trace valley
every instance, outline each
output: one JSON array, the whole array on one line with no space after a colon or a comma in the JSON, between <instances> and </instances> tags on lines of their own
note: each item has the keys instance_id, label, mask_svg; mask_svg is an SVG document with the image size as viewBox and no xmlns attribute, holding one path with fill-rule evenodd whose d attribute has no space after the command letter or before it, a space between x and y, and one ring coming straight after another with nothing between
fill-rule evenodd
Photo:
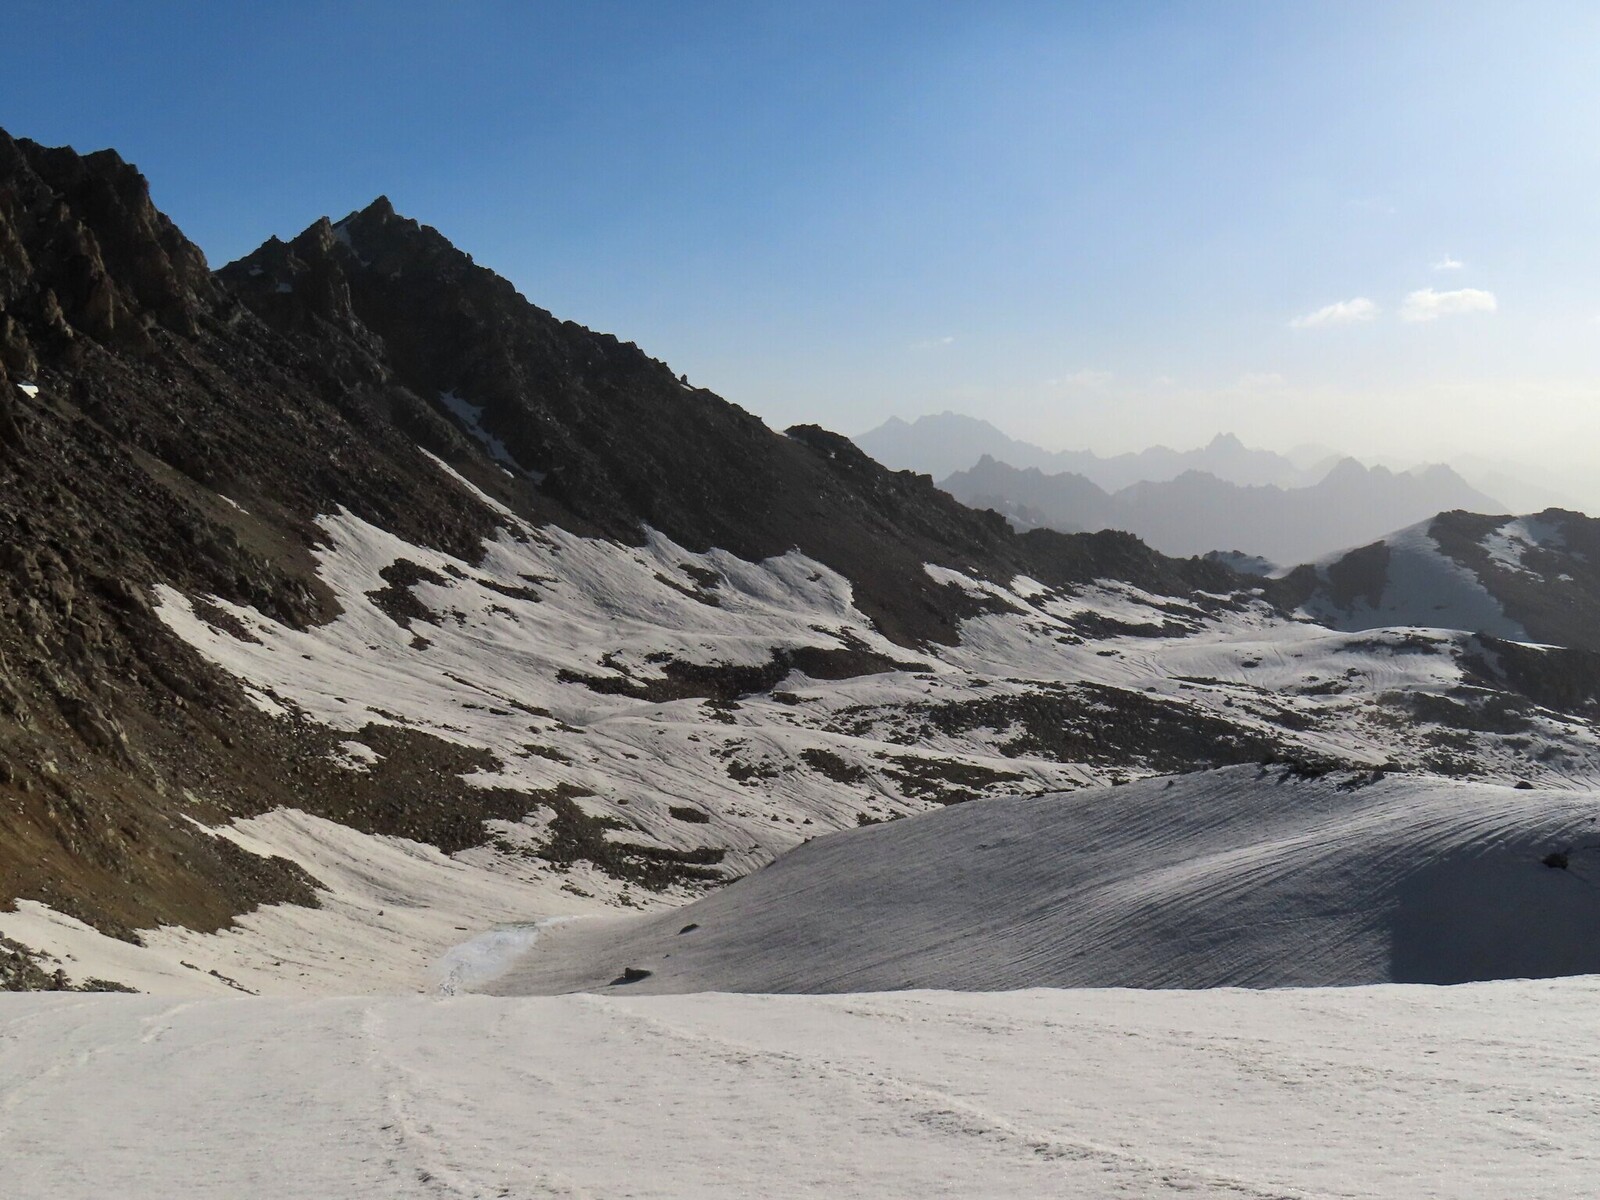
<instances>
[{"instance_id":1,"label":"valley","mask_svg":"<svg viewBox=\"0 0 1600 1200\"><path fill-rule=\"evenodd\" d=\"M775 430L631 344L555 316L384 197L213 270L115 151L80 155L0 133L0 985L0 1055L7 1196L116 1195L283 1195L282 1165L297 1146L300 1194L355 1196L752 1195L777 1173L796 1195L1365 1195L1454 1195L1485 1182L1567 1195L1593 1167L1576 1134L1595 1099L1583 1030L1600 959L1600 661L1596 521L1573 510L1505 514L1458 476L1338 465L1322 475L1222 437L1201 451L1078 461L1127 483L1155 527L1209 510L1252 532L1246 508L1362 518L1360 547L1319 526L1327 552L1267 569L1291 544L1061 529L875 458L815 423ZM1403 492L1404 522L1324 484ZM1197 472L1228 460L1243 483Z\"/></svg>"}]
</instances>

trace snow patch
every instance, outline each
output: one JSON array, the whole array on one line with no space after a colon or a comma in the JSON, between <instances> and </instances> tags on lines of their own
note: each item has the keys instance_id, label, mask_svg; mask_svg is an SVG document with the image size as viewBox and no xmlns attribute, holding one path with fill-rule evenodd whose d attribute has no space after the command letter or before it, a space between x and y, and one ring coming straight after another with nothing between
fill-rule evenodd
<instances>
[{"instance_id":1,"label":"snow patch","mask_svg":"<svg viewBox=\"0 0 1600 1200\"><path fill-rule=\"evenodd\" d=\"M1512 572L1537 579L1543 578L1540 573L1525 567L1524 558L1528 551L1540 548L1565 549L1565 537L1559 526L1535 516L1515 518L1492 531L1481 542L1492 562Z\"/></svg>"},{"instance_id":2,"label":"snow patch","mask_svg":"<svg viewBox=\"0 0 1600 1200\"><path fill-rule=\"evenodd\" d=\"M381 761L381 756L374 750L362 742L351 740L339 742L337 752L332 755L333 760L346 769L365 772L374 764Z\"/></svg>"},{"instance_id":3,"label":"snow patch","mask_svg":"<svg viewBox=\"0 0 1600 1200\"><path fill-rule=\"evenodd\" d=\"M487 431L482 424L483 407L472 404L452 391L440 392L439 401L461 424L470 435L481 444L497 463L518 473L528 475L537 483L542 483L544 477L541 473L527 471L505 446L502 440Z\"/></svg>"},{"instance_id":4,"label":"snow patch","mask_svg":"<svg viewBox=\"0 0 1600 1200\"><path fill-rule=\"evenodd\" d=\"M540 930L555 924L574 919L570 917L553 917L537 922L489 930L453 947L441 956L436 967L438 978L435 991L443 997L475 990L498 978L516 962L526 956L537 942Z\"/></svg>"}]
</instances>

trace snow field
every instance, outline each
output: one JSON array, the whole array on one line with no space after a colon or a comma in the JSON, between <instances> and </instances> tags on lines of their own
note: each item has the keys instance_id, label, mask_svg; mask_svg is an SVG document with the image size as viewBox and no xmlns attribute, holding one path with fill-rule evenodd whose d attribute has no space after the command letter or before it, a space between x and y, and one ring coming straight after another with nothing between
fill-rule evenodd
<instances>
[{"instance_id":1,"label":"snow field","mask_svg":"<svg viewBox=\"0 0 1600 1200\"><path fill-rule=\"evenodd\" d=\"M1594 794L1348 773L1311 780L1252 766L1054 796L970 804L811 842L756 873L689 905L644 918L572 921L557 928L486 989L498 993L853 992L933 987L974 991L1044 986L1167 988L1325 986L1394 982L1430 983L1600 973L1600 798ZM1553 852L1567 855L1559 867L1543 861ZM649 975L622 983L625 968Z\"/></svg>"},{"instance_id":2,"label":"snow field","mask_svg":"<svg viewBox=\"0 0 1600 1200\"><path fill-rule=\"evenodd\" d=\"M401 725L492 753L496 763L470 781L532 792L563 784L590 792L574 801L586 812L620 822L610 837L679 850L718 849L730 877L750 873L817 834L937 807L896 772L901 759L1001 773L965 793L988 797L1068 791L1147 773L1139 764L1059 762L1013 745L1016 729L935 729L910 718L922 707L1037 696L1041 688L1089 682L1179 703L1310 755L1372 764L1429 753L1431 733L1380 711L1381 695L1448 692L1461 684L1465 636L1444 630L1336 632L1250 604L1213 611L1114 582L1055 591L1023 576L1004 586L930 566L932 578L1003 600L1011 610L965 621L960 645L913 652L884 640L853 605L848 580L795 552L752 564L720 550L693 554L658 534L638 548L527 525L501 510L508 524L476 565L409 544L346 513L325 517L317 567L343 608L329 625L300 631L218 600L255 640L243 640L207 623L184 595L162 588L158 612L173 629L240 682L266 712L301 712L345 734L336 760L349 771L368 770L378 753L358 739L368 723ZM532 800L524 821L490 823L494 844L447 858L423 847L370 837L286 809L218 832L299 862L327 889L321 910L259 909L220 935L145 930L143 948L111 940L32 903L0 915L0 932L53 957L73 979L104 978L167 993L244 989L269 993L411 991L432 988L437 957L469 936L558 916L681 903L693 895L681 888L660 897L625 887L583 864L569 871L538 860L552 813ZM775 649L863 647L916 668L821 682L795 671L775 689L720 707L693 698L659 703L595 691L569 675L659 680L664 663L764 665ZM1472 734L1474 762L1492 778L1587 790L1600 787L1600 740L1588 726L1534 713L1527 738ZM409 590L438 619L400 626L368 597L391 586L381 573L403 559L430 573ZM411 902L403 927L382 898L395 855L403 860ZM1097 622L1163 633L1079 635ZM807 752L845 764L844 776L806 761ZM1552 752L1532 758L1530 741Z\"/></svg>"},{"instance_id":3,"label":"snow field","mask_svg":"<svg viewBox=\"0 0 1600 1200\"><path fill-rule=\"evenodd\" d=\"M1371 1198L1568 1197L1591 1194L1600 1162L1592 1125L1600 1100L1600 983L1577 979L1432 988L1387 986L1309 991L910 993L834 996L738 996L164 1001L145 997L0 996L0 1153L10 1200L280 1200L285 1196L435 1200L440 1197L1085 1197Z\"/></svg>"},{"instance_id":4,"label":"snow field","mask_svg":"<svg viewBox=\"0 0 1600 1200\"><path fill-rule=\"evenodd\" d=\"M285 808L222 830L249 851L281 854L305 868L323 887L317 909L290 904L266 905L237 918L233 927L210 935L172 926L141 932L141 946L111 938L70 917L28 900L0 916L0 934L46 953L72 980L108 979L154 994L182 997L252 993L285 996L373 993L397 995L444 991L490 978L510 947L529 943L533 921L588 912L617 900L623 885L587 867L564 871L522 860L509 860L484 847L453 857L408 839L364 834L327 820ZM646 893L629 901L646 907L663 901Z\"/></svg>"},{"instance_id":5,"label":"snow field","mask_svg":"<svg viewBox=\"0 0 1600 1200\"><path fill-rule=\"evenodd\" d=\"M491 752L498 764L473 781L528 790L579 786L583 810L623 822L613 837L680 850L717 847L731 876L746 874L819 833L934 807L889 769L902 756L1012 773L978 795L1047 794L1140 775L1139 767L1054 762L1009 745L1013 730L901 733L911 707L1030 695L1039 687L1085 682L1144 692L1324 756L1377 764L1427 747L1422 734L1379 719L1373 701L1384 693L1445 693L1461 683L1461 635L1442 630L1376 630L1350 635L1278 616L1263 605L1206 611L1116 582L1056 591L1022 577L1003 587L932 567L933 577L1003 599L1015 610L965 621L960 644L916 653L884 641L853 605L848 581L798 553L750 564L719 550L696 555L657 535L641 548L510 522L476 565L421 549L345 514L325 518L317 567L345 610L327 626L297 631L221 601L257 642L208 625L178 592L163 588L159 611L174 630L234 676L269 713L297 710L346 734L337 762L362 772L377 755L357 737L368 723L395 723ZM159 992L214 992L238 986L266 994L430 990L438 955L474 935L547 917L682 903L691 894L632 891L587 866L556 870L538 859L551 812L530 802L530 817L485 830L497 843L450 858L283 810L234 829L253 849L297 860L327 889L322 909L261 908L220 934L146 930L143 948L113 941L32 903L0 914L0 933L52 956L73 979L104 978ZM562 681L561 673L659 678L661 656L701 664L760 664L785 645L836 648L849 642L919 667L820 683L795 672L775 690L720 709L693 698L655 704ZM1561 752L1535 761L1511 739L1477 735L1474 754L1500 779L1582 789L1600 788L1600 742L1589 727L1534 714L1533 737ZM381 571L401 559L435 574L410 589L439 619L403 629L367 597L389 586ZM395 853L430 882L405 883L414 899L404 926L381 898ZM1073 624L1086 618L1173 629L1170 635L1078 637ZM847 782L802 764L807 750L834 755L857 773ZM705 570L717 575L716 606L693 597ZM683 822L673 808L698 810L708 821Z\"/></svg>"}]
</instances>

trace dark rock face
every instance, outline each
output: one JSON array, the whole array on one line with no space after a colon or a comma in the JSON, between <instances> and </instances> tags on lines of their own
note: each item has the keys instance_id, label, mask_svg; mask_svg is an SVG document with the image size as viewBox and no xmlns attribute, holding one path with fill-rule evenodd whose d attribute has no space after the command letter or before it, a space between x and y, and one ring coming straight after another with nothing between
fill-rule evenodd
<instances>
[{"instance_id":1,"label":"dark rock face","mask_svg":"<svg viewBox=\"0 0 1600 1200\"><path fill-rule=\"evenodd\" d=\"M1428 531L1443 553L1474 574L1499 601L1508 616L1522 626L1534 641L1600 652L1600 521L1577 512L1551 508L1526 520L1546 532L1545 544L1521 546L1515 565L1489 554L1488 545L1507 519L1456 511L1439 514Z\"/></svg>"},{"instance_id":2,"label":"dark rock face","mask_svg":"<svg viewBox=\"0 0 1600 1200\"><path fill-rule=\"evenodd\" d=\"M155 583L226 597L299 627L331 616L331 599L312 574L313 517L345 506L423 543L471 555L496 518L419 454L411 437L361 417L397 401L350 383L254 317L209 271L199 250L152 206L144 179L111 151L81 156L0 135L0 530L0 906L20 897L38 899L117 935L162 921L214 929L254 903L316 900L309 880L287 861L259 859L197 829L183 814L214 822L264 811L290 798L316 812L347 806L352 824L420 827L418 814L383 810L403 799L326 763L328 733L267 720L158 621L153 609ZM462 822L475 832L482 800L450 773L440 781L463 798ZM538 801L494 802L521 815ZM414 763L439 752L419 739ZM447 840L463 836L453 829L422 832Z\"/></svg>"},{"instance_id":3,"label":"dark rock face","mask_svg":"<svg viewBox=\"0 0 1600 1200\"><path fill-rule=\"evenodd\" d=\"M0 361L13 377L31 376L42 360L76 359L82 338L142 354L155 351L154 328L193 337L202 311L216 306L220 294L202 254L152 204L144 177L109 150L81 157L67 149L50 149L0 134L0 176L8 184L0 195L0 303L7 315L0 327Z\"/></svg>"}]
</instances>

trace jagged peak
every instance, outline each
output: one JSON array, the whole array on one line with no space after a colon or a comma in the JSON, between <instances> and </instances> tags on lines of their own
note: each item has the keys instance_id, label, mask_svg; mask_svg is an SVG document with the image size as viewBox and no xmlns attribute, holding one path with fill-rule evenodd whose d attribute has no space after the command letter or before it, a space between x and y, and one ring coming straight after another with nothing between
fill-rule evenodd
<instances>
[{"instance_id":1,"label":"jagged peak","mask_svg":"<svg viewBox=\"0 0 1600 1200\"><path fill-rule=\"evenodd\" d=\"M0 131L0 245L9 247L0 270L0 303L10 317L0 354L11 370L30 371L45 363L77 361L85 340L148 354L156 351L158 327L186 337L197 334L200 316L217 298L203 254L153 204L146 178L112 149L82 155L70 147L47 147Z\"/></svg>"}]
</instances>

